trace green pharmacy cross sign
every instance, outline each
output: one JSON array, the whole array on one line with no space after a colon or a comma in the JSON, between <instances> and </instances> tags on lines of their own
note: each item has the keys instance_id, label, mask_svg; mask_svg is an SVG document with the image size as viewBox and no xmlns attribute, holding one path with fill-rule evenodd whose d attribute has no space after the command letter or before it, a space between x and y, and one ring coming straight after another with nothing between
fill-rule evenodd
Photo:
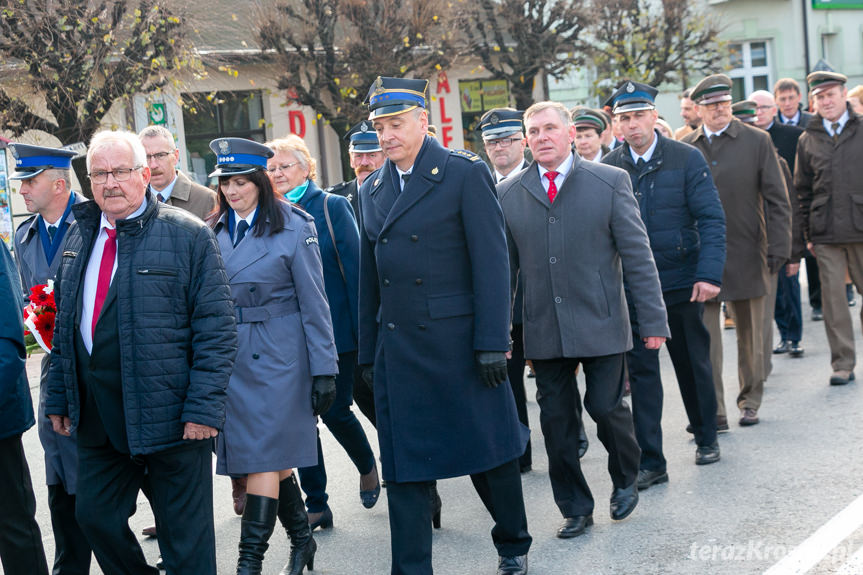
<instances>
[{"instance_id":1,"label":"green pharmacy cross sign","mask_svg":"<svg viewBox=\"0 0 863 575\"><path fill-rule=\"evenodd\" d=\"M812 0L812 8L818 10L843 9L858 9L863 10L863 0Z\"/></svg>"}]
</instances>

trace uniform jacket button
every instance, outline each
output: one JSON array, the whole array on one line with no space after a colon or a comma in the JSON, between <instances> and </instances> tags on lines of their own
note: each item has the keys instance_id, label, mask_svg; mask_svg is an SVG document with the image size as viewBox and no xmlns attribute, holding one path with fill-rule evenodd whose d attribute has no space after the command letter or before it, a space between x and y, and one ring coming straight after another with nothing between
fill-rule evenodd
<instances>
[{"instance_id":1,"label":"uniform jacket button","mask_svg":"<svg viewBox=\"0 0 863 575\"><path fill-rule=\"evenodd\" d=\"M417 278L415 281L416 285L421 285L423 284L423 280L421 278Z\"/></svg>"},{"instance_id":2,"label":"uniform jacket button","mask_svg":"<svg viewBox=\"0 0 863 575\"><path fill-rule=\"evenodd\" d=\"M411 235L410 239L412 240L410 241L417 242L418 240L418 236L416 235Z\"/></svg>"},{"instance_id":3,"label":"uniform jacket button","mask_svg":"<svg viewBox=\"0 0 863 575\"><path fill-rule=\"evenodd\" d=\"M388 243L388 239L386 238L382 238L381 241L382 244L386 244Z\"/></svg>"},{"instance_id":4,"label":"uniform jacket button","mask_svg":"<svg viewBox=\"0 0 863 575\"><path fill-rule=\"evenodd\" d=\"M383 285L385 286L389 286L390 284L390 280L386 279L383 280Z\"/></svg>"},{"instance_id":5,"label":"uniform jacket button","mask_svg":"<svg viewBox=\"0 0 863 575\"><path fill-rule=\"evenodd\" d=\"M258 353L254 353L252 356L252 358L256 360L260 357Z\"/></svg>"},{"instance_id":6,"label":"uniform jacket button","mask_svg":"<svg viewBox=\"0 0 863 575\"><path fill-rule=\"evenodd\" d=\"M251 286L249 289L250 292L252 292L256 291L256 286Z\"/></svg>"},{"instance_id":7,"label":"uniform jacket button","mask_svg":"<svg viewBox=\"0 0 863 575\"><path fill-rule=\"evenodd\" d=\"M396 327L394 323L388 323L387 326L388 330L393 331L395 328Z\"/></svg>"},{"instance_id":8,"label":"uniform jacket button","mask_svg":"<svg viewBox=\"0 0 863 575\"><path fill-rule=\"evenodd\" d=\"M425 330L427 329L425 324L420 324L417 326L419 330Z\"/></svg>"}]
</instances>

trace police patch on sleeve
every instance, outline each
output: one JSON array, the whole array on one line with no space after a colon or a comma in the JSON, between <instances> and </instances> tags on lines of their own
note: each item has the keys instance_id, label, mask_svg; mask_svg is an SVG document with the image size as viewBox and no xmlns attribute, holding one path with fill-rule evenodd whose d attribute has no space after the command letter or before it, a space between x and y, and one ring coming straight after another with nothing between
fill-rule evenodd
<instances>
[{"instance_id":1,"label":"police patch on sleeve","mask_svg":"<svg viewBox=\"0 0 863 575\"><path fill-rule=\"evenodd\" d=\"M307 246L311 245L312 244L318 244L318 238L315 236L310 236L305 239L305 242Z\"/></svg>"}]
</instances>

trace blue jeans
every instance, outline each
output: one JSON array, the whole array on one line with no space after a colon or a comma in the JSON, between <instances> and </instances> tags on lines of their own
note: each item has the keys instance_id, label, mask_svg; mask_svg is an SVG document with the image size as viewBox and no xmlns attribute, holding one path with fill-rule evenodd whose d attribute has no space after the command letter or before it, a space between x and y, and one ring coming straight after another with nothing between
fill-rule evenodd
<instances>
[{"instance_id":1,"label":"blue jeans","mask_svg":"<svg viewBox=\"0 0 863 575\"><path fill-rule=\"evenodd\" d=\"M356 351L339 354L339 373L336 379L337 396L331 408L320 418L342 446L356 467L360 474L369 473L375 465L374 455L361 424L351 409L353 390L353 373L356 366ZM318 432L317 446L318 452L318 465L298 469L301 486L306 495L306 505L309 513L319 513L327 509L328 496L326 492L327 478L321 443Z\"/></svg>"},{"instance_id":2,"label":"blue jeans","mask_svg":"<svg viewBox=\"0 0 863 575\"><path fill-rule=\"evenodd\" d=\"M788 277L785 272L786 269L784 265L779 272L774 318L777 325L781 340L793 341L797 342L802 339L802 319L801 296L798 274Z\"/></svg>"}]
</instances>

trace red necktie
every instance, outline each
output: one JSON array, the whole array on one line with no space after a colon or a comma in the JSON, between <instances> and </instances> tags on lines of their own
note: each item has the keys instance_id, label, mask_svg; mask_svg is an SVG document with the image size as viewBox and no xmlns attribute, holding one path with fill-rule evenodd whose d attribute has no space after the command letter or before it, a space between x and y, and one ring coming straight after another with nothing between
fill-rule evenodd
<instances>
[{"instance_id":1,"label":"red necktie","mask_svg":"<svg viewBox=\"0 0 863 575\"><path fill-rule=\"evenodd\" d=\"M547 193L550 201L552 204L558 192L555 182L555 178L560 174L554 171L546 171L545 176L549 181L549 185Z\"/></svg>"},{"instance_id":2,"label":"red necktie","mask_svg":"<svg viewBox=\"0 0 863 575\"><path fill-rule=\"evenodd\" d=\"M105 299L110 287L114 263L117 251L116 236L116 229L105 229L108 237L104 245L99 271L97 286L94 304L91 328L91 335L95 334L95 328Z\"/></svg>"}]
</instances>

